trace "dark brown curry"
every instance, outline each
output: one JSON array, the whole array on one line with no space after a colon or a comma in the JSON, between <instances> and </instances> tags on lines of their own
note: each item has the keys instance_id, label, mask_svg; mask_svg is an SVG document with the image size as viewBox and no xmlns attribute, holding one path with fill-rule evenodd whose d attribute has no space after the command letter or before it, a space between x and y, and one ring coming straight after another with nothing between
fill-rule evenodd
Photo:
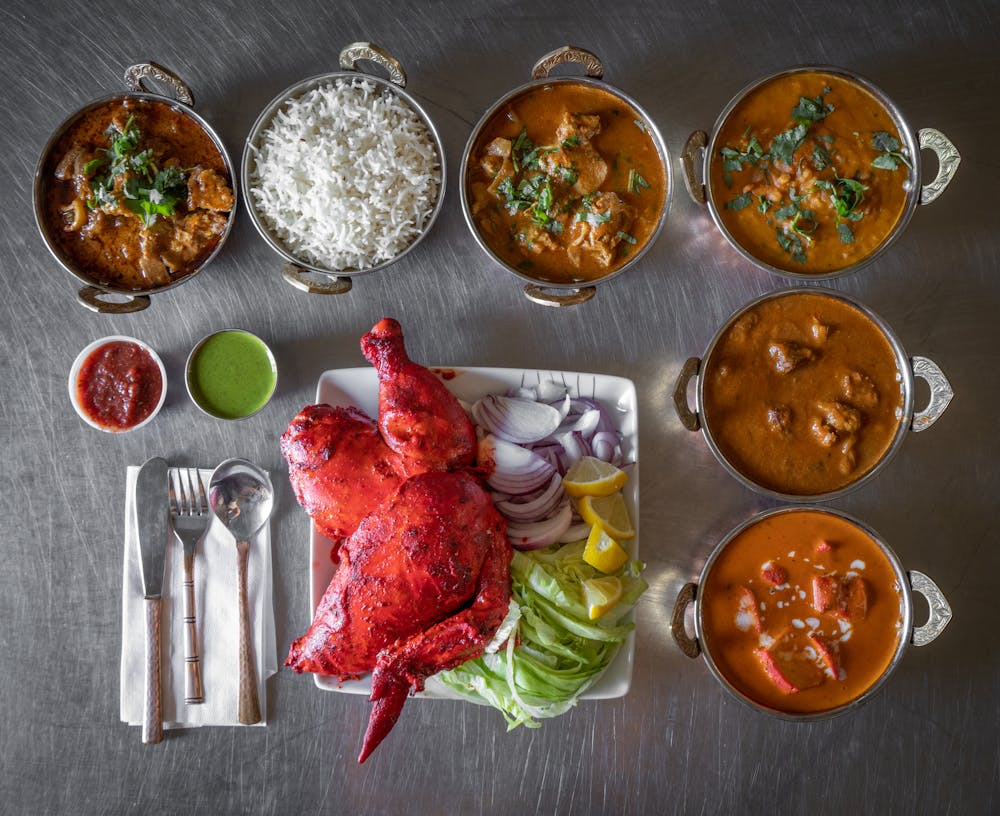
<instances>
[{"instance_id":1,"label":"dark brown curry","mask_svg":"<svg viewBox=\"0 0 1000 816\"><path fill-rule=\"evenodd\" d=\"M886 454L900 426L903 406L902 382L893 348L880 328L865 313L841 300L825 294L792 291L759 303L737 317L721 335L703 369L704 421L722 454L745 477L766 488L789 495L818 495L841 489L864 475Z\"/></svg>"},{"instance_id":2,"label":"dark brown curry","mask_svg":"<svg viewBox=\"0 0 1000 816\"><path fill-rule=\"evenodd\" d=\"M590 281L605 277L629 261L647 243L657 228L665 204L666 184L663 161L644 120L631 106L608 91L581 83L554 83L532 88L505 104L484 126L470 154L467 179L470 211L482 238L502 260L535 280L560 284Z\"/></svg>"},{"instance_id":3,"label":"dark brown curry","mask_svg":"<svg viewBox=\"0 0 1000 816\"><path fill-rule=\"evenodd\" d=\"M46 183L45 208L47 233L71 265L98 282L125 289L146 290L164 286L196 269L213 251L225 230L235 203L223 155L198 122L166 103L125 97L86 112L70 126L55 145L45 172Z\"/></svg>"},{"instance_id":4,"label":"dark brown curry","mask_svg":"<svg viewBox=\"0 0 1000 816\"><path fill-rule=\"evenodd\" d=\"M711 195L724 225L734 240L752 256L776 268L798 273L827 274L852 266L875 252L893 231L906 206L911 160L901 143L900 134L885 106L861 85L834 74L803 72L779 77L759 86L738 103L720 128L710 166Z\"/></svg>"}]
</instances>

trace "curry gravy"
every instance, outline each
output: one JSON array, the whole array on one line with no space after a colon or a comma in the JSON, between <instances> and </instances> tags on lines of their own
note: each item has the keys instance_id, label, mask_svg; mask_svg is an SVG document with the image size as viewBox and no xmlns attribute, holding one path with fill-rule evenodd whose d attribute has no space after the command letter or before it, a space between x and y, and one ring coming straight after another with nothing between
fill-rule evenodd
<instances>
[{"instance_id":1,"label":"curry gravy","mask_svg":"<svg viewBox=\"0 0 1000 816\"><path fill-rule=\"evenodd\" d=\"M483 240L503 261L532 279L561 285L604 278L633 258L656 232L666 200L666 177L662 158L641 114L610 92L582 83L558 82L530 88L501 107L485 124L472 149L466 170L470 213Z\"/></svg>"},{"instance_id":2,"label":"curry gravy","mask_svg":"<svg viewBox=\"0 0 1000 816\"><path fill-rule=\"evenodd\" d=\"M710 162L710 195L731 238L752 256L773 267L795 273L829 274L856 264L879 248L892 232L905 210L910 170L899 156L881 161L896 164L896 170L872 166L882 153L872 145L876 134L883 133L900 143L899 131L884 105L858 84L831 73L801 72L773 79L753 90L733 108L718 132ZM780 137L796 127L795 110L801 99L819 101L821 120L806 122L806 134L788 162L778 158ZM838 213L836 197L840 195L843 212Z\"/></svg>"},{"instance_id":3,"label":"curry gravy","mask_svg":"<svg viewBox=\"0 0 1000 816\"><path fill-rule=\"evenodd\" d=\"M723 677L740 692L757 703L786 713L817 713L837 708L861 696L885 673L899 645L902 621L902 599L896 571L877 543L858 526L831 513L815 510L798 510L773 514L750 525L730 541L712 564L698 595L704 645ZM823 592L831 585L841 593L836 600Z\"/></svg>"},{"instance_id":4,"label":"curry gravy","mask_svg":"<svg viewBox=\"0 0 1000 816\"><path fill-rule=\"evenodd\" d=\"M899 430L904 402L902 379L892 347L881 329L857 308L831 295L801 291L788 291L758 303L740 314L724 329L703 367L703 414L705 425L724 457L745 477L765 488L789 495L818 495L841 489L867 473L886 453Z\"/></svg>"}]
</instances>

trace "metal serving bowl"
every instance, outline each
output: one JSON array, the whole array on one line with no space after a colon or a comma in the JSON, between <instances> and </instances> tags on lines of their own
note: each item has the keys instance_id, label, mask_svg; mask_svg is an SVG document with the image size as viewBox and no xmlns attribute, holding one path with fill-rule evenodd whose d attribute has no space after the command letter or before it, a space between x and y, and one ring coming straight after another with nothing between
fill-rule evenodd
<instances>
[{"instance_id":1,"label":"metal serving bowl","mask_svg":"<svg viewBox=\"0 0 1000 816\"><path fill-rule=\"evenodd\" d=\"M194 96L189 86L168 69L151 62L132 65L124 73L124 83L130 92L126 94L115 94L92 101L72 114L55 130L43 149L34 174L33 197L34 211L37 227L49 251L61 266L85 285L78 293L78 301L92 311L105 314L119 314L139 311L148 307L151 295L176 287L197 275L218 254L231 231L236 213L236 183L234 169L222 140L207 122L193 110ZM164 285L138 289L120 286L96 279L76 265L74 261L62 253L50 232L45 217L46 170L51 164L51 152L68 129L91 110L112 102L127 99L153 101L166 104L180 114L195 122L210 139L222 157L234 197L234 205L229 214L225 228L214 248L198 268L193 269ZM144 81L148 78L158 81L169 88L173 98L147 90ZM108 300L108 294L117 297Z\"/></svg>"},{"instance_id":2,"label":"metal serving bowl","mask_svg":"<svg viewBox=\"0 0 1000 816\"><path fill-rule=\"evenodd\" d=\"M715 225L733 248L743 257L761 269L795 280L820 280L836 278L859 270L873 262L884 253L899 236L907 225L917 206L931 203L942 193L955 175L961 159L958 151L945 135L936 129L925 128L915 132L909 125L894 102L873 83L852 71L836 67L807 65L788 68L754 81L741 90L728 104L719 116L710 135L701 129L689 135L681 156L685 185L690 196L696 203L707 206ZM759 259L737 242L722 220L711 178L710 167L712 158L719 150L718 137L729 116L742 101L760 87L777 79L806 72L831 74L862 88L879 102L891 118L899 133L912 168L905 187L907 193L904 209L897 223L876 249L855 264L827 273L801 273L773 266ZM921 153L924 149L932 150L937 156L939 166L937 175L932 181L922 186ZM697 177L700 163L701 180Z\"/></svg>"},{"instance_id":3,"label":"metal serving bowl","mask_svg":"<svg viewBox=\"0 0 1000 816\"><path fill-rule=\"evenodd\" d=\"M771 498L795 502L832 500L860 487L876 477L898 451L910 431L919 432L930 428L944 412L953 396L953 390L941 369L930 359L917 356L909 357L897 337L885 321L870 309L839 292L819 287L778 290L755 299L730 316L713 338L702 358L691 357L685 363L675 385L673 397L675 409L683 425L690 431L701 431L713 454L732 476L749 488ZM746 476L723 453L716 439L714 430L704 413L704 366L710 366L717 345L733 324L754 307L763 302L797 294L824 295L841 301L859 311L873 322L893 350L903 396L903 407L893 441L874 466L842 488L822 494L798 494L781 492L761 485ZM930 388L930 400L922 411L914 411L914 378L924 379ZM688 385L697 376L695 410L691 409L688 402Z\"/></svg>"},{"instance_id":4,"label":"metal serving bowl","mask_svg":"<svg viewBox=\"0 0 1000 816\"><path fill-rule=\"evenodd\" d=\"M823 720L854 710L872 697L886 682L901 661L909 645L924 646L936 639L946 627L952 616L950 607L942 592L930 578L918 571L905 571L897 556L876 531L846 513L822 507L796 506L772 509L758 514L734 529L715 547L701 571L698 581L685 584L677 597L673 611L671 627L673 638L684 654L693 659L703 655L710 671L728 692L743 703L757 710L782 719L799 722ZM893 568L901 601L901 625L895 652L885 670L869 688L852 700L837 708L815 713L791 713L775 709L760 703L743 693L722 673L711 650L711 641L706 641L702 605L698 589L704 586L719 556L741 532L770 516L807 510L839 517L858 528L876 543ZM929 617L924 625L914 626L913 591L923 596L929 606ZM684 626L686 609L694 603L694 637L689 636Z\"/></svg>"},{"instance_id":5,"label":"metal serving bowl","mask_svg":"<svg viewBox=\"0 0 1000 816\"><path fill-rule=\"evenodd\" d=\"M590 300L596 292L596 285L603 284L620 275L637 263L655 242L661 231L669 208L673 189L671 162L662 136L650 117L636 101L618 89L602 81L604 70L601 60L594 54L584 49L572 46L564 46L541 57L535 64L531 72L532 80L514 89L494 103L483 115L472 131L464 151L461 163L460 193L463 212L467 225L480 248L500 266L525 281L524 292L527 299L542 305L559 307L576 305ZM625 264L600 278L586 284L576 283L555 283L534 278L508 263L492 250L479 231L474 221L469 200L468 178L472 153L484 128L497 112L517 98L539 87L559 84L571 84L594 87L612 95L636 111L653 141L663 165L666 188L663 204L656 226L646 242ZM586 70L586 77L549 77L550 70L563 63L576 63Z\"/></svg>"},{"instance_id":6,"label":"metal serving bowl","mask_svg":"<svg viewBox=\"0 0 1000 816\"><path fill-rule=\"evenodd\" d=\"M354 277L379 271L396 262L411 252L430 231L442 207L446 185L446 166L443 145L433 121L415 99L403 90L408 82L406 74L398 59L373 43L360 42L348 45L340 52L339 63L344 70L310 77L284 90L268 103L253 125L247 137L242 157L241 174L244 200L252 222L263 239L285 262L281 272L286 282L300 290L313 294L344 294L350 291ZM251 194L254 182L253 157L259 146L261 134L282 106L319 86L333 82L350 81L359 76L401 99L422 121L430 134L439 159L440 175L437 199L430 215L417 236L402 252L383 262L361 269L332 269L307 262L293 254L263 221ZM363 70L358 60L365 60L376 64L387 72L387 79Z\"/></svg>"}]
</instances>

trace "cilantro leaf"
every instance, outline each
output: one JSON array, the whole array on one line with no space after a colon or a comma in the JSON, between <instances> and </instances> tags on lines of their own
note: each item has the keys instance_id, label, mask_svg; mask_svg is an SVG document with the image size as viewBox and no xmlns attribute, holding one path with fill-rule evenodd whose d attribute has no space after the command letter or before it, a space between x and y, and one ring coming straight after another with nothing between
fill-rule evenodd
<instances>
[{"instance_id":1,"label":"cilantro leaf","mask_svg":"<svg viewBox=\"0 0 1000 816\"><path fill-rule=\"evenodd\" d=\"M902 151L902 146L896 137L886 131L874 131L871 140L873 149L880 151L880 155L872 161L872 166L879 169L890 170L897 170L900 162L912 169L912 165L907 157Z\"/></svg>"},{"instance_id":2,"label":"cilantro leaf","mask_svg":"<svg viewBox=\"0 0 1000 816\"><path fill-rule=\"evenodd\" d=\"M770 155L789 165L792 161L794 154L804 142L808 129L805 124L799 123L794 127L777 135L772 141L770 148Z\"/></svg>"},{"instance_id":3,"label":"cilantro leaf","mask_svg":"<svg viewBox=\"0 0 1000 816\"><path fill-rule=\"evenodd\" d=\"M854 235L849 225L842 222L837 225L837 229L841 242L845 244L850 244L854 243Z\"/></svg>"},{"instance_id":4,"label":"cilantro leaf","mask_svg":"<svg viewBox=\"0 0 1000 816\"><path fill-rule=\"evenodd\" d=\"M750 193L744 193L733 200L727 201L724 208L737 211L744 209L752 203L752 197Z\"/></svg>"},{"instance_id":5,"label":"cilantro leaf","mask_svg":"<svg viewBox=\"0 0 1000 816\"><path fill-rule=\"evenodd\" d=\"M792 119L797 123L806 125L821 121L827 117L835 109L832 105L824 104L823 97L827 91L824 89L823 93L813 98L800 97L799 103L792 109Z\"/></svg>"}]
</instances>

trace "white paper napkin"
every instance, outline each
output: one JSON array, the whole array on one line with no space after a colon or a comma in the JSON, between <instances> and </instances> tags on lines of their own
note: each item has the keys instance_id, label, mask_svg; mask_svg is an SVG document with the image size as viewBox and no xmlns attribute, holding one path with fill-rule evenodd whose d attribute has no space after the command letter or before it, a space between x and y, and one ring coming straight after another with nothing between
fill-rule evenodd
<instances>
[{"instance_id":1,"label":"white paper napkin","mask_svg":"<svg viewBox=\"0 0 1000 816\"><path fill-rule=\"evenodd\" d=\"M166 553L161 616L163 717L165 729L209 725L238 725L239 635L236 547L234 537L214 517L207 534L199 544L195 559L195 605L199 651L204 692L203 704L188 705L184 702L185 674L183 603L183 548L170 531ZM139 467L127 467L122 608L122 642L120 712L122 721L134 726L143 724L145 678L145 625L143 591L135 518L135 485ZM270 535L268 525L251 541L248 562L248 601L262 721L259 725L267 724L265 679L277 672ZM207 494L211 470L198 471Z\"/></svg>"}]
</instances>

